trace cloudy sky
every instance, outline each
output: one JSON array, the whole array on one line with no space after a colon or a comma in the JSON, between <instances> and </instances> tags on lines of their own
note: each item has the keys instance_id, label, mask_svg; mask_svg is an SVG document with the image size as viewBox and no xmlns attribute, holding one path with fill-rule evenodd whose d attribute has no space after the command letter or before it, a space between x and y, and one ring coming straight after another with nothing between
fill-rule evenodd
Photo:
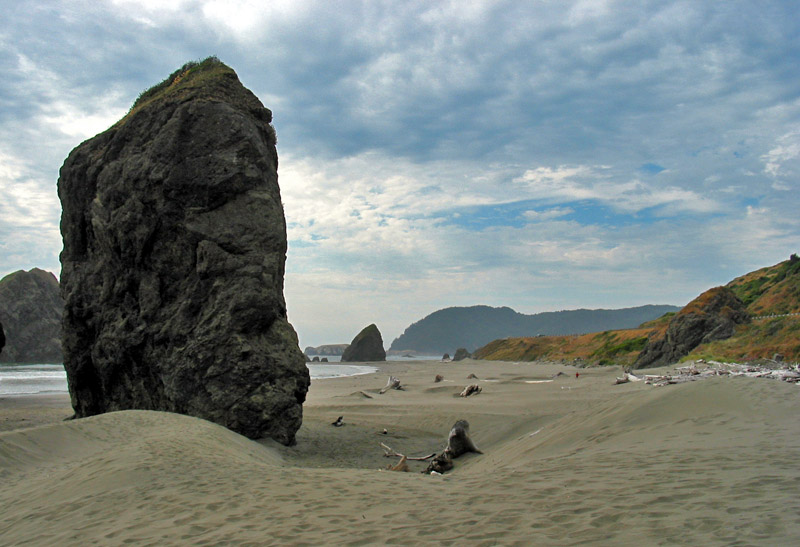
<instances>
[{"instance_id":1,"label":"cloudy sky","mask_svg":"<svg viewBox=\"0 0 800 547\"><path fill-rule=\"evenodd\" d=\"M349 342L362 327L376 322L388 346L409 324L438 309L458 305L505 305L525 313L578 308L617 308L653 303L682 305L706 289L800 251L800 27L796 1L504 1L434 2L430 1L170 0L0 1L0 275L37 266L59 274L60 207L56 189L59 168L72 148L121 119L139 93L187 62L216 54L273 112L278 137L279 175L288 228L286 299L301 346Z\"/></svg>"}]
</instances>

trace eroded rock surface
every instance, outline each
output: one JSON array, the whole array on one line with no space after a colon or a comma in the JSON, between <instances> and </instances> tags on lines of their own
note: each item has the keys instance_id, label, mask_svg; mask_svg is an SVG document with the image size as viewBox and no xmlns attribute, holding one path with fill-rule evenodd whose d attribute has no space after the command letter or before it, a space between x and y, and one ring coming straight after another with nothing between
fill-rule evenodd
<instances>
[{"instance_id":1,"label":"eroded rock surface","mask_svg":"<svg viewBox=\"0 0 800 547\"><path fill-rule=\"evenodd\" d=\"M20 270L4 277L0 282L0 318L5 329L5 337L6 345L0 356L1 362L28 363L62 363L61 336L61 319L63 311L63 302L60 295L59 283L54 274L37 268L27 271Z\"/></svg>"},{"instance_id":2,"label":"eroded rock surface","mask_svg":"<svg viewBox=\"0 0 800 547\"><path fill-rule=\"evenodd\" d=\"M213 58L199 64L190 63L151 90L144 93L123 120L73 150L62 167L58 187L62 208L62 289L65 300L63 349L73 407L78 417L123 409L145 409L171 411L208 419L254 439L267 436L290 445L302 421L302 407L309 384L308 371L293 328L287 320L283 289L287 237L277 175L278 160L271 112L240 83L234 71Z\"/></svg>"},{"instance_id":3,"label":"eroded rock surface","mask_svg":"<svg viewBox=\"0 0 800 547\"><path fill-rule=\"evenodd\" d=\"M371 324L363 329L353 340L343 353L341 359L344 362L386 361L386 353L383 344L382 337L380 332L375 324Z\"/></svg>"},{"instance_id":4,"label":"eroded rock surface","mask_svg":"<svg viewBox=\"0 0 800 547\"><path fill-rule=\"evenodd\" d=\"M750 318L742 301L727 287L717 287L707 291L691 302L672 318L664 335L650 340L639 355L633 367L637 369L663 366L675 363L702 343L729 338L734 334L736 325L748 322Z\"/></svg>"}]
</instances>

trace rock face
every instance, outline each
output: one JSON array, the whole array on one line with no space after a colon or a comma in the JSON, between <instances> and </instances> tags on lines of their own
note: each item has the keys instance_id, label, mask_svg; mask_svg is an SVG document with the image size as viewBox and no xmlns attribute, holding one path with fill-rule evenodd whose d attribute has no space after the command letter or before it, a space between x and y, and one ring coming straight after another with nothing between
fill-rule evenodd
<instances>
[{"instance_id":1,"label":"rock face","mask_svg":"<svg viewBox=\"0 0 800 547\"><path fill-rule=\"evenodd\" d=\"M467 348L458 348L455 352L452 360L454 361L458 361L466 359L471 357L471 354L465 349Z\"/></svg>"},{"instance_id":2,"label":"rock face","mask_svg":"<svg viewBox=\"0 0 800 547\"><path fill-rule=\"evenodd\" d=\"M376 325L372 324L363 329L353 340L343 353L341 358L341 362L386 361L386 353L383 344L382 337Z\"/></svg>"},{"instance_id":3,"label":"rock face","mask_svg":"<svg viewBox=\"0 0 800 547\"><path fill-rule=\"evenodd\" d=\"M5 336L3 328L2 323L0 323L0 355L2 355L2 350L5 346Z\"/></svg>"},{"instance_id":4,"label":"rock face","mask_svg":"<svg viewBox=\"0 0 800 547\"><path fill-rule=\"evenodd\" d=\"M663 337L649 340L634 364L633 368L647 368L670 365L676 362L702 343L729 338L734 334L736 325L748 322L750 319L743 303L728 287L717 287L707 291L691 302L672 318Z\"/></svg>"},{"instance_id":5,"label":"rock face","mask_svg":"<svg viewBox=\"0 0 800 547\"><path fill-rule=\"evenodd\" d=\"M182 413L213 421L251 438L269 437L291 445L302 420L302 409L310 379L296 335L287 319L283 288L287 236L277 176L276 139L270 112L239 81L234 71L213 58L186 65L160 84L142 94L126 118L73 150L61 169L58 190L62 205L62 289L65 302L62 345L72 404L78 417L125 409L149 409Z\"/></svg>"},{"instance_id":6,"label":"rock face","mask_svg":"<svg viewBox=\"0 0 800 547\"><path fill-rule=\"evenodd\" d=\"M63 307L58 280L52 273L35 268L27 272L21 270L8 275L0 281L0 318L5 328L6 346L0 357L1 362L32 363L62 363L61 336L61 321Z\"/></svg>"}]
</instances>

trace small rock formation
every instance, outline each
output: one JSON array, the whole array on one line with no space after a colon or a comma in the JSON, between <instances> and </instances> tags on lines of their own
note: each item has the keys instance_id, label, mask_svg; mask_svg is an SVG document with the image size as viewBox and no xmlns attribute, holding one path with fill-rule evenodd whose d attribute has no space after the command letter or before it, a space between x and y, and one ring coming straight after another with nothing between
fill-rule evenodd
<instances>
[{"instance_id":1,"label":"small rock formation","mask_svg":"<svg viewBox=\"0 0 800 547\"><path fill-rule=\"evenodd\" d=\"M672 318L663 336L649 340L633 365L634 369L657 367L672 364L688 354L700 344L731 337L735 332L736 325L749 322L750 318L742 301L727 287L716 287L707 291L691 302Z\"/></svg>"},{"instance_id":2,"label":"small rock formation","mask_svg":"<svg viewBox=\"0 0 800 547\"><path fill-rule=\"evenodd\" d=\"M449 353L444 353L443 358L442 356L442 361L447 361L451 360Z\"/></svg>"},{"instance_id":3,"label":"small rock formation","mask_svg":"<svg viewBox=\"0 0 800 547\"><path fill-rule=\"evenodd\" d=\"M386 361L386 353L383 344L381 334L375 324L371 324L363 329L353 340L343 353L341 358L341 362L353 362L382 361Z\"/></svg>"},{"instance_id":4,"label":"small rock formation","mask_svg":"<svg viewBox=\"0 0 800 547\"><path fill-rule=\"evenodd\" d=\"M320 360L321 359L317 356L314 356L311 360L311 362L319 362Z\"/></svg>"},{"instance_id":5,"label":"small rock formation","mask_svg":"<svg viewBox=\"0 0 800 547\"><path fill-rule=\"evenodd\" d=\"M464 348L458 348L455 353L452 360L455 361L460 361L469 358L471 358L471 354Z\"/></svg>"},{"instance_id":6,"label":"small rock formation","mask_svg":"<svg viewBox=\"0 0 800 547\"><path fill-rule=\"evenodd\" d=\"M283 291L287 238L277 174L278 160L271 112L241 83L234 71L213 57L199 63L188 63L160 84L143 93L126 116L109 129L73 149L62 168L57 188L62 205L62 291L65 299L63 349L72 404L78 417L125 409L146 409L176 412L207 419L251 438L270 437L286 445L293 444L310 380L294 329L288 322Z\"/></svg>"},{"instance_id":7,"label":"small rock formation","mask_svg":"<svg viewBox=\"0 0 800 547\"><path fill-rule=\"evenodd\" d=\"M0 320L5 326L6 346L0 361L19 363L62 363L61 334L61 321L64 305L60 293L59 283L54 274L34 267L29 271L20 270L4 277L0 282Z\"/></svg>"},{"instance_id":8,"label":"small rock formation","mask_svg":"<svg viewBox=\"0 0 800 547\"><path fill-rule=\"evenodd\" d=\"M323 356L340 356L348 346L348 344L328 344L315 347L309 346L305 348L305 353L310 356L316 355Z\"/></svg>"},{"instance_id":9,"label":"small rock formation","mask_svg":"<svg viewBox=\"0 0 800 547\"><path fill-rule=\"evenodd\" d=\"M326 357L324 357L319 360L322 364L323 362L325 363L329 362L328 358Z\"/></svg>"}]
</instances>

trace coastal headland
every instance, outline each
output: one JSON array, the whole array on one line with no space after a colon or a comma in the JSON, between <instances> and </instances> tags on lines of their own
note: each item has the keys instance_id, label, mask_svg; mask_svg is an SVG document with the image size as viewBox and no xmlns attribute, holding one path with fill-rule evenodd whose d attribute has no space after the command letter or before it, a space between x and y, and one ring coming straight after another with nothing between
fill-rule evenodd
<instances>
[{"instance_id":1,"label":"coastal headland","mask_svg":"<svg viewBox=\"0 0 800 547\"><path fill-rule=\"evenodd\" d=\"M68 395L0 398L0 506L0 535L8 544L245 544L502 544L506 545L599 543L796 544L800 539L800 475L796 463L800 455L799 386L763 378L722 377L658 388L638 381L615 386L620 367L574 368L560 364L465 361L457 363L426 361L373 363L378 373L312 381L296 446L286 447L271 440L253 441L203 419L152 411L123 411L63 422L72 413ZM450 427L460 418L469 421L471 437L483 453L458 457L453 470L440 476L421 474L428 462L409 461L410 473L386 471L398 458L385 456L381 443L407 456L423 456L444 449ZM380 393L390 375L400 379L404 388ZM482 392L466 398L457 395L472 382L481 385ZM331 425L341 415L343 426Z\"/></svg>"}]
</instances>

